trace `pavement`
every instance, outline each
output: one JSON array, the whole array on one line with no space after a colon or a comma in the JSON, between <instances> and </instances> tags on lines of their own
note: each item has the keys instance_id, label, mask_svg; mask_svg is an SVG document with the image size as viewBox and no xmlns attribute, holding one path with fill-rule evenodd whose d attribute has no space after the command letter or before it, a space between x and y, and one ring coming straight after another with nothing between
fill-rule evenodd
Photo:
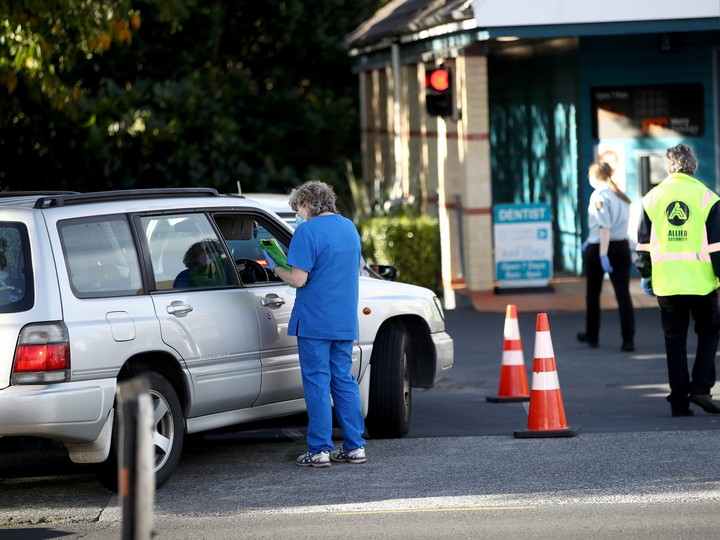
<instances>
[{"instance_id":1,"label":"pavement","mask_svg":"<svg viewBox=\"0 0 720 540\"><path fill-rule=\"evenodd\" d=\"M573 277L559 277L551 279L547 288L533 290L529 289L507 289L499 291L492 290L486 291L470 291L461 284L455 291L457 295L470 298L474 310L485 312L505 312L507 304L515 304L519 312L552 312L563 311L568 312L585 311L585 301L586 281L584 277L571 276ZM639 277L631 279L629 286L634 308L657 308L657 299L649 296L641 289ZM608 310L618 308L611 282L606 277L601 296L601 309Z\"/></svg>"},{"instance_id":2,"label":"pavement","mask_svg":"<svg viewBox=\"0 0 720 540\"><path fill-rule=\"evenodd\" d=\"M584 321L584 280L579 278L554 281L552 293L489 294L481 312L468 295L458 297L457 309L446 312L448 331L455 341L455 366L434 389L414 389L411 433L403 439L371 439L368 443L368 463L361 466L338 464L320 471L296 467L293 460L304 448L305 419L284 419L276 425L212 433L188 446L174 475L154 496L154 523L157 540L240 538L310 540L362 534L366 539L413 538L469 538L574 540L578 538L672 540L679 538L717 538L720 527L720 462L717 458L720 418L696 408L694 417L672 417L665 399L668 389L662 330L657 309L636 309L636 352L621 352L618 310L604 311L599 348L589 348L574 338ZM89 467L71 464L64 455L34 451L16 452L0 450L0 539L45 540L58 537L103 540L120 537L123 520L119 497L98 484ZM485 397L496 395L503 348L504 309L516 302L527 367L533 366L535 311L548 311L566 419L579 434L566 438L517 439L512 435L527 426L529 403L490 403ZM587 520L574 527L567 525L574 514ZM695 334L689 331L688 351L696 350ZM660 513L655 523L650 516L655 508ZM632 290L644 296L636 281ZM613 297L609 283L604 295Z\"/></svg>"}]
</instances>

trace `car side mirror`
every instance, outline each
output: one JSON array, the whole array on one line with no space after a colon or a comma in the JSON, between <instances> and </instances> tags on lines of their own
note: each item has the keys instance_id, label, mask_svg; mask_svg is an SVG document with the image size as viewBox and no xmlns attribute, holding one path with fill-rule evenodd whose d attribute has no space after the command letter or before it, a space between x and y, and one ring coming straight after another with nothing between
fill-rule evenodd
<instances>
[{"instance_id":1,"label":"car side mirror","mask_svg":"<svg viewBox=\"0 0 720 540\"><path fill-rule=\"evenodd\" d=\"M390 265L370 264L369 267L384 280L393 281L397 278L398 270L396 266Z\"/></svg>"}]
</instances>

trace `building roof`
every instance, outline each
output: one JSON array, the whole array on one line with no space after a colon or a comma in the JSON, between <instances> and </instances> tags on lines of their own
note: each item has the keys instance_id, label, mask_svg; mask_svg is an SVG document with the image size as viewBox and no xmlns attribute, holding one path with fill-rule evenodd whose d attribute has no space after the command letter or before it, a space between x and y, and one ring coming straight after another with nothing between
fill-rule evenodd
<instances>
[{"instance_id":1,"label":"building roof","mask_svg":"<svg viewBox=\"0 0 720 540\"><path fill-rule=\"evenodd\" d=\"M393 41L397 36L419 32L454 22L470 20L474 18L470 0L393 0L374 14L374 15L345 37L344 44L347 48L360 48L386 40Z\"/></svg>"}]
</instances>

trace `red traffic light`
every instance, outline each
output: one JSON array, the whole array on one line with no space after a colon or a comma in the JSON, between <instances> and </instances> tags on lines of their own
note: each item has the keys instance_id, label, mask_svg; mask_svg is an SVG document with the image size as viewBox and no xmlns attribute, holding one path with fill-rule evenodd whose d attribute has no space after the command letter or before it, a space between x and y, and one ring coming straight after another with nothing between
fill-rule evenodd
<instances>
[{"instance_id":1,"label":"red traffic light","mask_svg":"<svg viewBox=\"0 0 720 540\"><path fill-rule=\"evenodd\" d=\"M426 107L428 114L432 116L449 117L453 116L454 112L453 100L454 102L452 77L450 69L443 67L431 67L426 70L426 86L425 95Z\"/></svg>"},{"instance_id":2,"label":"red traffic light","mask_svg":"<svg viewBox=\"0 0 720 540\"><path fill-rule=\"evenodd\" d=\"M442 68L438 68L433 70L429 75L428 79L428 83L429 87L435 90L440 92L448 90L450 86L450 76L448 70Z\"/></svg>"}]
</instances>

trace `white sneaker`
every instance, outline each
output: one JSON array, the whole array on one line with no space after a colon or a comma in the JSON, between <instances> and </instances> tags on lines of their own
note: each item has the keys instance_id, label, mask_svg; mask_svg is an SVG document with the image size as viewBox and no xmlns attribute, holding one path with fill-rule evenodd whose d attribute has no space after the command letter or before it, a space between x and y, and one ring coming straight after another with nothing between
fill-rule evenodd
<instances>
[{"instance_id":1,"label":"white sneaker","mask_svg":"<svg viewBox=\"0 0 720 540\"><path fill-rule=\"evenodd\" d=\"M331 466L329 455L328 451L322 451L318 453L314 454L308 451L296 459L296 464L300 466L307 467L327 467Z\"/></svg>"},{"instance_id":2,"label":"white sneaker","mask_svg":"<svg viewBox=\"0 0 720 540\"><path fill-rule=\"evenodd\" d=\"M345 451L342 444L339 444L331 451L329 456L332 461L341 462L345 462L357 464L365 463L367 461L364 446L350 451Z\"/></svg>"}]
</instances>

